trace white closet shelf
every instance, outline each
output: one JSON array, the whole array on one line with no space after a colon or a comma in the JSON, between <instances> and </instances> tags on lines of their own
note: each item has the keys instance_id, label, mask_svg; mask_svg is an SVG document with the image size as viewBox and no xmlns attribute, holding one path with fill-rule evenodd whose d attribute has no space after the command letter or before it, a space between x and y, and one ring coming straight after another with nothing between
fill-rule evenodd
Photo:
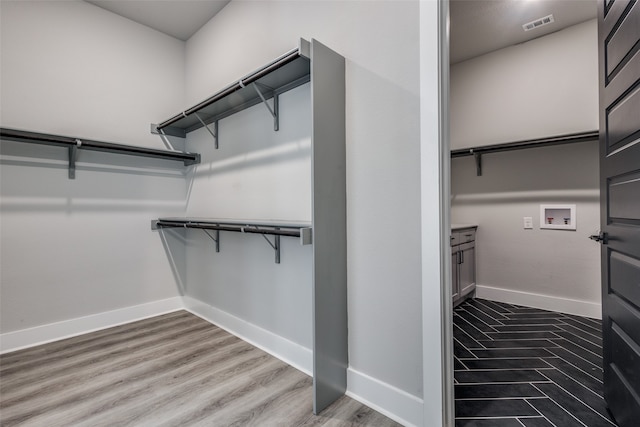
<instances>
[{"instance_id":1,"label":"white closet shelf","mask_svg":"<svg viewBox=\"0 0 640 427\"><path fill-rule=\"evenodd\" d=\"M152 125L152 132L170 136L183 137L188 133L205 126L212 132L208 125L214 124L213 135L217 139L217 121L233 114L260 103L264 103L274 118L274 130L278 130L278 95L310 81L309 43L301 38L299 47L284 54L268 64L250 73L194 106L156 125ZM272 106L266 102L273 97Z\"/></svg>"}]
</instances>

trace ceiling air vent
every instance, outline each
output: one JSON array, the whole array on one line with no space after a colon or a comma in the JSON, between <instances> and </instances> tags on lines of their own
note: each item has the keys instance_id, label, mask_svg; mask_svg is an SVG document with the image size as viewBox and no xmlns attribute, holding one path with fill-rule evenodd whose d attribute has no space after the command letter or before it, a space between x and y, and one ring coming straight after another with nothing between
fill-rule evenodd
<instances>
[{"instance_id":1,"label":"ceiling air vent","mask_svg":"<svg viewBox=\"0 0 640 427\"><path fill-rule=\"evenodd\" d=\"M529 31L549 24L554 22L554 18L552 14L547 16L546 16L530 22L523 25L524 32L525 31Z\"/></svg>"}]
</instances>

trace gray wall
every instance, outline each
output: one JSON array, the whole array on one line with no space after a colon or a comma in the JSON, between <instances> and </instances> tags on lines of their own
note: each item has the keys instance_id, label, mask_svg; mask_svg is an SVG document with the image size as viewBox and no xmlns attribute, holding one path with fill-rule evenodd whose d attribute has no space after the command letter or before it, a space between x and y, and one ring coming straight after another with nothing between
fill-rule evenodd
<instances>
[{"instance_id":1,"label":"gray wall","mask_svg":"<svg viewBox=\"0 0 640 427\"><path fill-rule=\"evenodd\" d=\"M450 114L451 126L451 148L455 149L508 142L594 130L598 129L598 86L597 25L594 19L539 38L455 64L451 68Z\"/></svg>"},{"instance_id":2,"label":"gray wall","mask_svg":"<svg viewBox=\"0 0 640 427\"><path fill-rule=\"evenodd\" d=\"M558 147L542 148L486 155L482 159L483 175L477 178L473 156L452 160L452 222L479 223L477 260L479 296L598 317L600 310L600 279L599 246L586 239L599 229L598 147L595 141ZM550 35L453 65L451 71L451 149L553 136L597 129L597 27L595 21L589 21ZM577 204L577 231L539 229L539 204ZM524 216L533 216L534 230L523 230Z\"/></svg>"},{"instance_id":3,"label":"gray wall","mask_svg":"<svg viewBox=\"0 0 640 427\"><path fill-rule=\"evenodd\" d=\"M599 230L598 143L594 141L570 145L483 155L483 176L477 177L473 156L452 160L452 223L478 223L477 246L477 279L479 296L598 317L600 300L600 246L586 238ZM577 230L540 229L539 204L576 204ZM534 229L523 229L524 216L533 218Z\"/></svg>"},{"instance_id":4,"label":"gray wall","mask_svg":"<svg viewBox=\"0 0 640 427\"><path fill-rule=\"evenodd\" d=\"M80 152L76 181L67 179L65 149L3 142L1 166L1 274L0 279L1 329L3 333L52 323L178 296L178 290L158 235L150 231L149 222L154 216L183 213L187 188L180 163L148 161L98 153ZM149 123L169 115L183 102L183 43L84 2L2 2L1 6L1 125L7 127L161 148L161 141L149 134Z\"/></svg>"}]
</instances>

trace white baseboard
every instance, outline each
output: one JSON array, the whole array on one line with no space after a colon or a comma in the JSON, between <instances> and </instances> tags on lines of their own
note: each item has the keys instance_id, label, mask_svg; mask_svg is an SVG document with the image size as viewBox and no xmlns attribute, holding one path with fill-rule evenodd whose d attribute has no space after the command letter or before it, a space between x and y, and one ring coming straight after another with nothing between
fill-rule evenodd
<instances>
[{"instance_id":1,"label":"white baseboard","mask_svg":"<svg viewBox=\"0 0 640 427\"><path fill-rule=\"evenodd\" d=\"M259 348L310 376L313 370L313 359L312 350L273 333L262 328L214 307L190 297L184 295L183 300L186 310L223 329L245 341Z\"/></svg>"},{"instance_id":2,"label":"white baseboard","mask_svg":"<svg viewBox=\"0 0 640 427\"><path fill-rule=\"evenodd\" d=\"M588 317L596 319L601 319L601 304L597 303L545 295L512 290L483 285L476 285L476 297L495 301L554 311L564 313Z\"/></svg>"},{"instance_id":3,"label":"white baseboard","mask_svg":"<svg viewBox=\"0 0 640 427\"><path fill-rule=\"evenodd\" d=\"M0 335L0 354L14 351L30 347L64 339L107 328L179 310L184 308L181 297L174 297L166 299L128 307L44 325L6 333Z\"/></svg>"},{"instance_id":4,"label":"white baseboard","mask_svg":"<svg viewBox=\"0 0 640 427\"><path fill-rule=\"evenodd\" d=\"M393 386L356 370L350 367L347 371L347 395L388 417L404 426L418 426L422 425L423 413L423 400Z\"/></svg>"}]
</instances>

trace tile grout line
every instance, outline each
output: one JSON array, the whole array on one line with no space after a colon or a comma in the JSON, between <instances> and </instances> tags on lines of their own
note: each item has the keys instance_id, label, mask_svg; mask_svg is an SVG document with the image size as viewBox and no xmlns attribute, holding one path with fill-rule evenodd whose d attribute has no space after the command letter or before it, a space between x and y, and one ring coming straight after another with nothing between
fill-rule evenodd
<instances>
[{"instance_id":1,"label":"tile grout line","mask_svg":"<svg viewBox=\"0 0 640 427\"><path fill-rule=\"evenodd\" d=\"M576 369L580 371L589 376L600 383L601 384L603 384L603 382L589 373L585 371L579 367L570 362L558 355L556 355L559 359L572 366Z\"/></svg>"},{"instance_id":2,"label":"tile grout line","mask_svg":"<svg viewBox=\"0 0 640 427\"><path fill-rule=\"evenodd\" d=\"M545 380L541 381L506 381L484 382L468 382L462 383L458 382L459 385L484 385L505 384L533 384L542 383L544 384L553 383L553 381ZM466 371L458 371L461 372L468 372Z\"/></svg>"},{"instance_id":3,"label":"tile grout line","mask_svg":"<svg viewBox=\"0 0 640 427\"><path fill-rule=\"evenodd\" d=\"M554 369L557 370L559 369L553 366L547 367L530 367L518 368L514 367L508 368L485 368L475 369L469 368L462 370L453 370L459 372L479 372L477 371L485 372L490 371L488 372L501 371L515 371L513 370L522 371L531 371L539 369L548 370ZM491 360L489 359L480 359L483 360ZM475 360L474 358L470 360Z\"/></svg>"},{"instance_id":4,"label":"tile grout line","mask_svg":"<svg viewBox=\"0 0 640 427\"><path fill-rule=\"evenodd\" d=\"M571 413L567 411L565 407L561 405L552 398L550 397L545 393L533 384L531 385L543 394L543 395L547 396L548 399L560 408L566 413L573 418L580 424L585 427L589 427Z\"/></svg>"},{"instance_id":5,"label":"tile grout line","mask_svg":"<svg viewBox=\"0 0 640 427\"><path fill-rule=\"evenodd\" d=\"M602 346L594 343L586 339L576 335L568 331L564 332L570 335L571 335L579 340L584 341L590 344L600 348L602 351L603 347ZM576 345L580 346L580 344L562 336L563 335L559 335L560 338L565 339L571 342ZM587 350L590 351L592 350Z\"/></svg>"},{"instance_id":6,"label":"tile grout line","mask_svg":"<svg viewBox=\"0 0 640 427\"><path fill-rule=\"evenodd\" d=\"M583 325L586 327L588 327L595 330L597 327L592 326L578 318L570 317L571 316L566 316L566 317ZM597 326L600 327L600 326L601 325Z\"/></svg>"},{"instance_id":7,"label":"tile grout line","mask_svg":"<svg viewBox=\"0 0 640 427\"><path fill-rule=\"evenodd\" d=\"M497 332L493 326L488 324L476 316L472 313L468 311L463 308L464 309L460 309L460 311L463 311L488 327L492 329L494 329L495 332ZM504 326L506 325L501 325Z\"/></svg>"},{"instance_id":8,"label":"tile grout line","mask_svg":"<svg viewBox=\"0 0 640 427\"><path fill-rule=\"evenodd\" d=\"M552 380L551 381L551 382L561 389L575 400L586 406L588 408L593 412L598 415L605 420L610 424L615 427L617 426L597 411L589 405L576 396L561 385ZM546 377L544 374L540 373L542 375Z\"/></svg>"},{"instance_id":9,"label":"tile grout line","mask_svg":"<svg viewBox=\"0 0 640 427\"><path fill-rule=\"evenodd\" d=\"M501 313L498 312L485 304L480 300L476 300L478 304L483 306L495 313L501 318L503 318L507 319L507 317ZM492 317L496 320L499 321L499 318L497 318L493 315L485 311L485 315L486 314Z\"/></svg>"},{"instance_id":10,"label":"tile grout line","mask_svg":"<svg viewBox=\"0 0 640 427\"><path fill-rule=\"evenodd\" d=\"M466 322L465 323L473 328L481 334L485 336L489 339L491 339L486 333L482 331L470 322L462 317L461 316L457 316L461 319L462 322ZM463 328L459 326L460 328L464 330ZM491 332L489 333L493 333L495 332ZM486 326L490 327L489 325Z\"/></svg>"},{"instance_id":11,"label":"tile grout line","mask_svg":"<svg viewBox=\"0 0 640 427\"><path fill-rule=\"evenodd\" d=\"M498 397L490 398L492 397L479 398L475 397L469 398L457 398L454 400L459 401L467 401L471 400L475 401L484 400L492 400L490 401L499 400L499 401L506 400L518 400L535 399L533 400L540 399L544 399L548 397L546 396L513 396L509 397Z\"/></svg>"},{"instance_id":12,"label":"tile grout line","mask_svg":"<svg viewBox=\"0 0 640 427\"><path fill-rule=\"evenodd\" d=\"M482 347L473 348L476 349L486 349L486 347L479 342L480 341L476 339L470 335L463 329L458 325L454 324L454 333L456 328L470 339ZM466 348L469 350L470 350L470 348ZM455 337L455 332L454 335Z\"/></svg>"},{"instance_id":13,"label":"tile grout line","mask_svg":"<svg viewBox=\"0 0 640 427\"><path fill-rule=\"evenodd\" d=\"M454 337L453 339L458 342L459 345L461 346L468 352L475 355L474 353L458 340Z\"/></svg>"},{"instance_id":14,"label":"tile grout line","mask_svg":"<svg viewBox=\"0 0 640 427\"><path fill-rule=\"evenodd\" d=\"M526 401L528 405L542 417L546 418L538 409L529 402L529 399L525 399L525 403ZM544 393L532 384L531 385L532 387L540 392L543 396L538 397L540 398L549 398Z\"/></svg>"},{"instance_id":15,"label":"tile grout line","mask_svg":"<svg viewBox=\"0 0 640 427\"><path fill-rule=\"evenodd\" d=\"M602 336L599 336L594 334L587 331L580 330L580 329L572 325L567 323L562 323L564 324L558 324L560 328L567 332L572 333L577 336L579 336L578 335L574 333L563 328L563 326L567 327L571 327L577 329L586 334L601 341L602 340Z\"/></svg>"},{"instance_id":16,"label":"tile grout line","mask_svg":"<svg viewBox=\"0 0 640 427\"><path fill-rule=\"evenodd\" d=\"M595 356L599 358L601 358L603 357L575 343L570 342L572 344L580 348L585 351L590 353ZM574 353L570 350L559 345L555 347L561 347L586 361L592 364L594 363L592 362L588 361L590 360L585 359L581 356L575 353ZM568 342L569 342L569 341L564 338L562 338L560 339Z\"/></svg>"}]
</instances>

